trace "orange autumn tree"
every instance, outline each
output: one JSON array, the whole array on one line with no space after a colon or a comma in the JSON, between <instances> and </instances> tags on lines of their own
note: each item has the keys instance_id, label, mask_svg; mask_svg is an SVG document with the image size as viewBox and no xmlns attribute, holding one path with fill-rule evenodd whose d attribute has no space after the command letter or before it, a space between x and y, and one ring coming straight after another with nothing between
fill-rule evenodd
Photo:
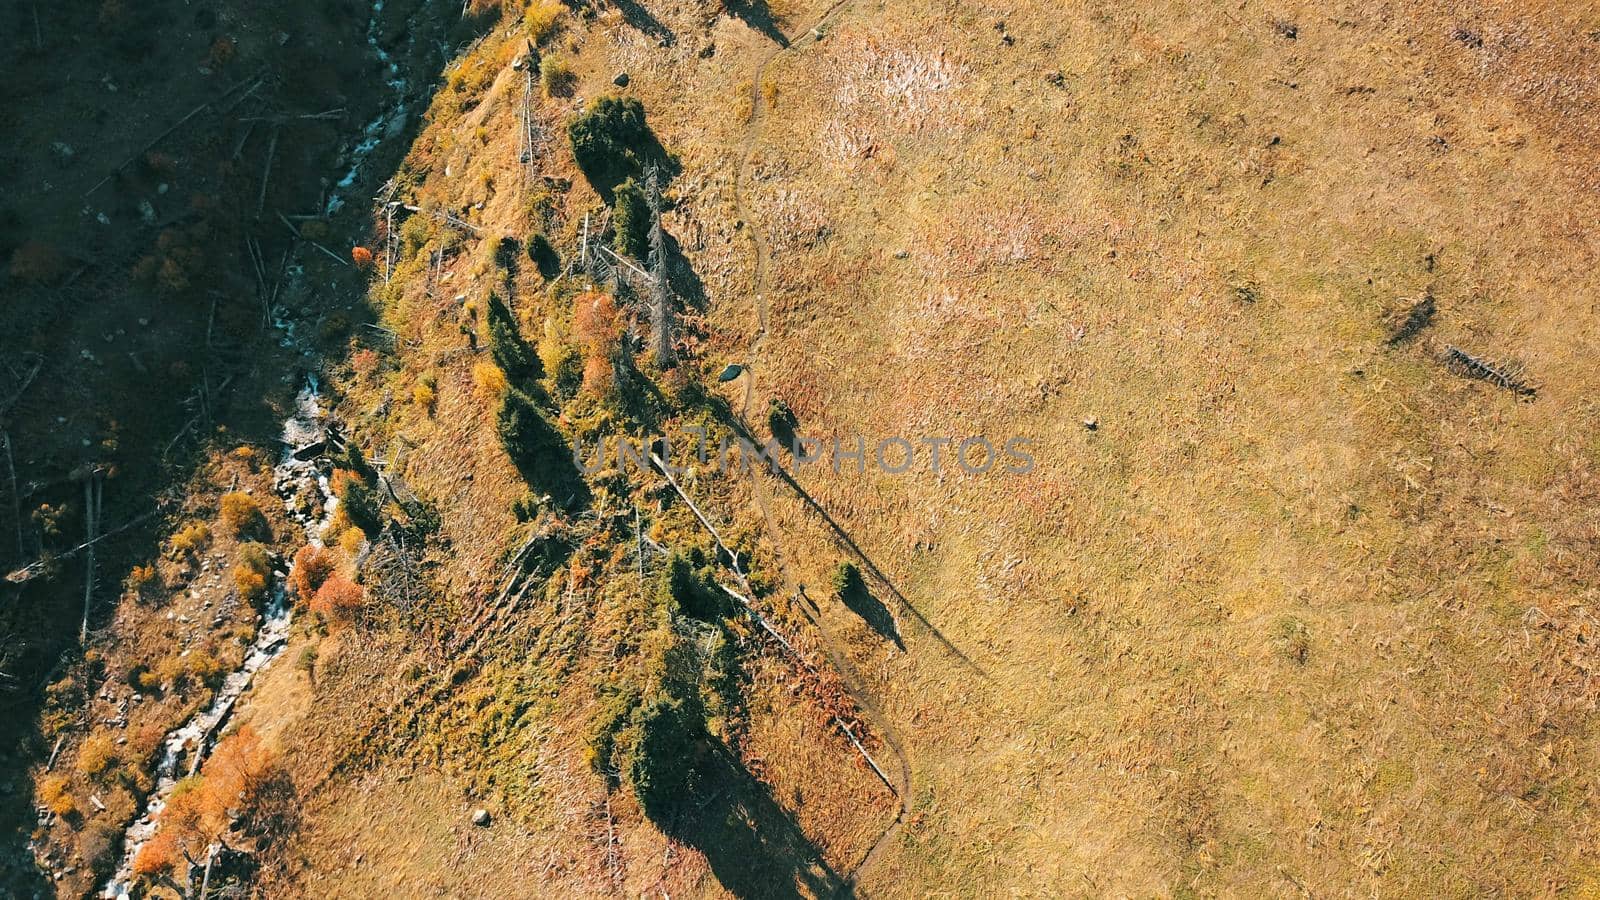
<instances>
[{"instance_id":1,"label":"orange autumn tree","mask_svg":"<svg viewBox=\"0 0 1600 900\"><path fill-rule=\"evenodd\" d=\"M583 375L583 388L593 394L604 397L614 387L616 358L624 328L621 312L611 296L602 292L592 291L580 295L574 299L573 333L583 347L584 364Z\"/></svg>"},{"instance_id":2,"label":"orange autumn tree","mask_svg":"<svg viewBox=\"0 0 1600 900\"><path fill-rule=\"evenodd\" d=\"M134 873L147 878L172 873L183 860L193 865L203 859L212 845L222 843L235 818L250 809L271 777L275 767L273 756L252 726L244 725L223 739L216 747L198 774L179 783L173 790L159 816L157 833L142 847L134 862Z\"/></svg>"},{"instance_id":3,"label":"orange autumn tree","mask_svg":"<svg viewBox=\"0 0 1600 900\"><path fill-rule=\"evenodd\" d=\"M225 818L228 808L246 808L251 805L271 776L274 766L272 754L253 727L245 724L220 742L201 770L206 782L207 806L203 809L206 815Z\"/></svg>"},{"instance_id":4,"label":"orange autumn tree","mask_svg":"<svg viewBox=\"0 0 1600 900\"><path fill-rule=\"evenodd\" d=\"M310 602L318 590L337 568L338 558L334 551L312 544L306 544L295 554L289 580L300 602Z\"/></svg>"},{"instance_id":5,"label":"orange autumn tree","mask_svg":"<svg viewBox=\"0 0 1600 900\"><path fill-rule=\"evenodd\" d=\"M329 577L317 591L311 600L311 609L331 620L345 622L352 620L364 604L365 599L364 590L358 585L343 576L335 574Z\"/></svg>"},{"instance_id":6,"label":"orange autumn tree","mask_svg":"<svg viewBox=\"0 0 1600 900\"><path fill-rule=\"evenodd\" d=\"M134 861L132 869L135 876L145 878L156 876L175 871L181 854L178 844L178 833L172 829L161 829L141 847Z\"/></svg>"}]
</instances>

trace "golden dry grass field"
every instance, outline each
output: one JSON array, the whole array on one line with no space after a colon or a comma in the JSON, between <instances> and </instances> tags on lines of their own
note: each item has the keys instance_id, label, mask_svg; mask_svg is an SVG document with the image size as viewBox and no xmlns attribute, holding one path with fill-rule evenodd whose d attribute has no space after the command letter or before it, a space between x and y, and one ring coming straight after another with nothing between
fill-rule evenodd
<instances>
[{"instance_id":1,"label":"golden dry grass field","mask_svg":"<svg viewBox=\"0 0 1600 900\"><path fill-rule=\"evenodd\" d=\"M514 5L449 67L392 187L405 202L462 218L464 227L413 216L392 240L379 231L370 302L388 336L380 363L339 369L340 415L390 479L438 511L429 600L368 631L298 627L288 653L316 645L315 675L281 664L264 671L240 715L277 748L301 798L296 829L263 849L263 896L834 896L904 897L1591 896L1600 891L1597 577L1600 525L1596 216L1600 213L1600 7L1546 3L1079 3L870 0ZM746 561L763 610L803 662L745 617L727 627L740 659L744 703L711 723L716 785L683 820L656 821L594 763L591 727L621 680L653 677L643 540L717 553L671 487L652 475L596 477L582 514L514 515L528 489L502 450L479 345L488 291L500 292L553 373L597 306L581 270L550 283L529 265L504 266L495 237L544 232L569 264L606 205L574 164L565 125L596 96L635 96L678 167L663 220L703 297L685 298L678 382L656 373L668 397L736 362L750 373L649 423L742 425L765 438L769 402L782 400L805 435L826 439L1027 439L1036 465L1027 473L932 471L926 449L908 473L798 466L791 477L695 469L680 479ZM537 150L521 160L528 39L573 75L572 91L532 88ZM563 435L639 425L587 395L558 407ZM517 547L541 529L565 549L524 590L510 591ZM846 558L865 570L868 597L844 604L827 585ZM1452 351L1520 372L1520 392L1476 376ZM885 774L875 776L836 724L846 721Z\"/></svg>"},{"instance_id":2,"label":"golden dry grass field","mask_svg":"<svg viewBox=\"0 0 1600 900\"><path fill-rule=\"evenodd\" d=\"M916 775L913 807L900 843L861 878L871 895L1526 895L1594 889L1594 603L1596 12L1554 7L1242 4L1223 8L851 3L822 41L775 64L752 193L773 242L771 335L754 363L811 434L1026 435L1037 443L1038 470L1026 476L848 477L802 469L804 487L971 665L902 615L910 651L901 655L857 627L855 661L904 735ZM1540 391L1532 403L1451 372L1438 359L1446 345L1525 362ZM839 541L779 487L778 532L793 563L817 578ZM1424 295L1437 299L1435 322L1414 339L1390 345L1386 322ZM718 321L749 322L748 298L726 297Z\"/></svg>"}]
</instances>

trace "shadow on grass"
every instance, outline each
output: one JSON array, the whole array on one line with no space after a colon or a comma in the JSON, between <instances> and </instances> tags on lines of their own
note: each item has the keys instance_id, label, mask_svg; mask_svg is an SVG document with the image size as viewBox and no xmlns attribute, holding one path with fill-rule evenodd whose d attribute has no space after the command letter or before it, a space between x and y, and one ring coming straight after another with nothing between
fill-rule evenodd
<instances>
[{"instance_id":1,"label":"shadow on grass","mask_svg":"<svg viewBox=\"0 0 1600 900\"><path fill-rule=\"evenodd\" d=\"M887 607L864 586L861 589L847 592L840 598L844 605L858 616L874 631L882 637L892 642L903 652L905 647L893 615Z\"/></svg>"},{"instance_id":2,"label":"shadow on grass","mask_svg":"<svg viewBox=\"0 0 1600 900\"><path fill-rule=\"evenodd\" d=\"M670 46L676 42L676 34L637 0L616 0L616 5L621 12L624 20L631 26L657 40L664 46Z\"/></svg>"},{"instance_id":3,"label":"shadow on grass","mask_svg":"<svg viewBox=\"0 0 1600 900\"><path fill-rule=\"evenodd\" d=\"M729 14L743 22L748 26L779 45L786 48L789 44L789 40L783 33L765 0L725 0L724 7Z\"/></svg>"},{"instance_id":4,"label":"shadow on grass","mask_svg":"<svg viewBox=\"0 0 1600 900\"><path fill-rule=\"evenodd\" d=\"M700 780L706 800L697 807L691 806L662 828L669 836L702 852L719 883L733 896L743 898L853 897L849 883L829 866L818 849L771 794L769 787L754 778L726 747L718 741L700 763Z\"/></svg>"},{"instance_id":5,"label":"shadow on grass","mask_svg":"<svg viewBox=\"0 0 1600 900\"><path fill-rule=\"evenodd\" d=\"M669 281L675 296L681 300L686 308L702 311L707 307L707 298L703 283L685 255L677 238L669 233L664 232L665 246L668 262Z\"/></svg>"},{"instance_id":6,"label":"shadow on grass","mask_svg":"<svg viewBox=\"0 0 1600 900\"><path fill-rule=\"evenodd\" d=\"M556 506L569 512L575 512L586 508L593 497L576 465L570 448L561 434L545 417L533 399L516 390L508 391L502 405L499 420L500 435L510 460L524 481L536 492L547 494Z\"/></svg>"}]
</instances>

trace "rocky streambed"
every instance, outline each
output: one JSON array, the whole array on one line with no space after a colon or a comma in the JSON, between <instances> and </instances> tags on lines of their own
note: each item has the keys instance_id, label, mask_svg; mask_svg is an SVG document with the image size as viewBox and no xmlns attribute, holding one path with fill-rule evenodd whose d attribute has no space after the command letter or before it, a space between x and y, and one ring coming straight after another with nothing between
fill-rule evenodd
<instances>
[{"instance_id":1,"label":"rocky streambed","mask_svg":"<svg viewBox=\"0 0 1600 900\"><path fill-rule=\"evenodd\" d=\"M164 738L153 778L155 785L137 819L126 829L119 867L101 892L104 898L128 898L134 883L133 864L140 850L157 831L160 815L178 782L197 771L257 673L280 655L287 645L294 603L287 587L292 565L276 570L270 599L260 616L257 631L239 669L227 675L210 704ZM283 501L290 517L304 530L307 541L318 545L339 503L329 487L327 462L308 450L326 445L328 431L326 417L319 401L317 380L312 376L296 397L294 414L284 423L281 439L284 445L282 457L274 469L274 490Z\"/></svg>"},{"instance_id":2,"label":"rocky streambed","mask_svg":"<svg viewBox=\"0 0 1600 900\"><path fill-rule=\"evenodd\" d=\"M211 704L165 737L153 776L154 787L135 821L125 830L122 855L115 873L100 892L103 898L129 898L134 887L133 864L139 852L157 831L160 814L180 780L197 771L258 672L282 654L287 645L294 603L287 589L292 564L276 570L270 600L260 615L258 629L240 668L226 677ZM281 430L282 457L274 469L274 489L311 544L319 544L338 504L327 479L332 468L322 452L332 441L327 414L321 407L318 378L310 374L296 397L294 410ZM378 42L384 3L373 2L366 34L367 49L381 62L387 95L379 113L340 154L339 173L325 211L333 216L358 189L362 170L381 143L402 137L407 120L408 81L402 67ZM308 346L296 336L297 322L283 309L274 309L273 321L283 336L280 344L309 356ZM288 272L297 277L303 270L297 263Z\"/></svg>"}]
</instances>

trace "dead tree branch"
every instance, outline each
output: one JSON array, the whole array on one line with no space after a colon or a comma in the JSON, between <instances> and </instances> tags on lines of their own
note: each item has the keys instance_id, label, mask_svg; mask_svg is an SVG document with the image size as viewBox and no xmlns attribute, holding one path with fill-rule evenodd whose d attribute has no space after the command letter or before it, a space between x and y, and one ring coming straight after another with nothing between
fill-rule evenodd
<instances>
[{"instance_id":1,"label":"dead tree branch","mask_svg":"<svg viewBox=\"0 0 1600 900\"><path fill-rule=\"evenodd\" d=\"M1536 396L1536 388L1525 381L1521 366L1508 366L1469 354L1453 345L1446 345L1446 361L1467 376L1487 381L1520 396L1531 397Z\"/></svg>"},{"instance_id":2,"label":"dead tree branch","mask_svg":"<svg viewBox=\"0 0 1600 900\"><path fill-rule=\"evenodd\" d=\"M83 196L88 197L127 168L131 164L142 157L162 141L200 113L225 99L248 85L246 96L258 89L265 80L265 75L259 75L252 81L248 79L242 80L214 99L201 104L161 133L120 164L108 175L85 192Z\"/></svg>"}]
</instances>

